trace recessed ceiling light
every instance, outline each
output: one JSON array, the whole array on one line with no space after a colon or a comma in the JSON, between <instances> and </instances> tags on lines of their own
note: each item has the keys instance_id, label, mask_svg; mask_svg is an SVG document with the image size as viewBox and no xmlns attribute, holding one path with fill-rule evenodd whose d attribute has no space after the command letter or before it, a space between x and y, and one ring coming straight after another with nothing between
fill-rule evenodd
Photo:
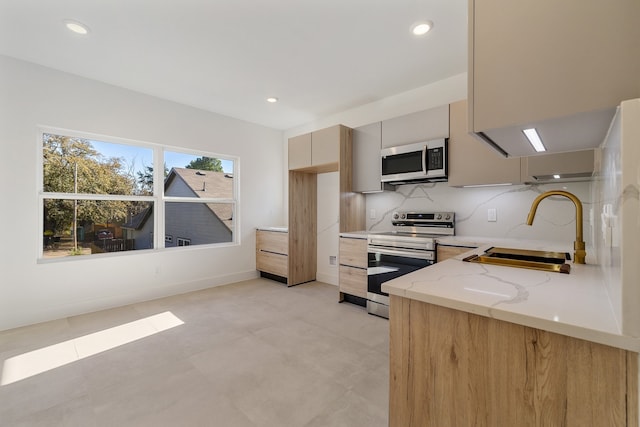
<instances>
[{"instance_id":1,"label":"recessed ceiling light","mask_svg":"<svg viewBox=\"0 0 640 427\"><path fill-rule=\"evenodd\" d=\"M274 97L269 97L265 100L270 103L274 103L278 102L278 98Z\"/></svg>"},{"instance_id":2,"label":"recessed ceiling light","mask_svg":"<svg viewBox=\"0 0 640 427\"><path fill-rule=\"evenodd\" d=\"M67 29L77 34L84 35L88 34L89 33L89 29L86 25L81 23L77 21L69 20L65 20L64 22Z\"/></svg>"},{"instance_id":3,"label":"recessed ceiling light","mask_svg":"<svg viewBox=\"0 0 640 427\"><path fill-rule=\"evenodd\" d=\"M523 132L537 153L538 152L542 152L547 151L543 144L535 128L530 128L528 129L524 129Z\"/></svg>"},{"instance_id":4,"label":"recessed ceiling light","mask_svg":"<svg viewBox=\"0 0 640 427\"><path fill-rule=\"evenodd\" d=\"M420 22L413 25L411 30L414 35L419 36L423 35L430 31L433 27L433 22L431 21L423 21L425 22Z\"/></svg>"}]
</instances>

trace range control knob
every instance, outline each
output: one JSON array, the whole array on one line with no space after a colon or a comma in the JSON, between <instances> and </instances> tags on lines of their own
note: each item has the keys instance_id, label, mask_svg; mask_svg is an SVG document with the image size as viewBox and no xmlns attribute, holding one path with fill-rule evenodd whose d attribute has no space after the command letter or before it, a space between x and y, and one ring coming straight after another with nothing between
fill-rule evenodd
<instances>
[{"instance_id":1,"label":"range control knob","mask_svg":"<svg viewBox=\"0 0 640 427\"><path fill-rule=\"evenodd\" d=\"M400 217L399 216L397 212L395 213L393 213L393 219L396 220Z\"/></svg>"},{"instance_id":2,"label":"range control knob","mask_svg":"<svg viewBox=\"0 0 640 427\"><path fill-rule=\"evenodd\" d=\"M445 218L445 220L450 220L451 219L451 215L449 214L447 214Z\"/></svg>"},{"instance_id":3,"label":"range control knob","mask_svg":"<svg viewBox=\"0 0 640 427\"><path fill-rule=\"evenodd\" d=\"M437 220L441 220L442 219L442 215L441 214L437 214L436 217Z\"/></svg>"},{"instance_id":4,"label":"range control knob","mask_svg":"<svg viewBox=\"0 0 640 427\"><path fill-rule=\"evenodd\" d=\"M401 215L401 219L406 219L406 214L402 213Z\"/></svg>"}]
</instances>

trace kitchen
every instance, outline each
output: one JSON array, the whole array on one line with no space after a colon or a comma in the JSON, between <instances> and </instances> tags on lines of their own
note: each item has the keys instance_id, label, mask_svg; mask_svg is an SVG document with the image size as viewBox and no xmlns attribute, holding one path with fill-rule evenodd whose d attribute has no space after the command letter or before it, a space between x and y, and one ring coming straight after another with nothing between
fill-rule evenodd
<instances>
[{"instance_id":1,"label":"kitchen","mask_svg":"<svg viewBox=\"0 0 640 427\"><path fill-rule=\"evenodd\" d=\"M618 102L608 104L608 110L604 111L602 103L600 110L588 111L573 116L569 115L561 119L556 119L552 114L544 118L540 117L536 125L530 124L531 127L540 127L545 136L562 135L563 130L558 128L565 126L564 133L568 129L580 130L580 135L568 138L574 143L579 140L583 142L583 145L574 146L571 148L585 149L598 146L609 149L608 159L600 160L600 152L591 155L591 160L587 159L587 163L591 163L592 170L587 169L577 170L550 170L546 172L532 172L540 158L533 158L533 161L521 160L519 173L514 174L522 180L509 180L508 183L533 182L534 186L524 186L498 187L477 189L473 188L455 189L441 183L406 185L399 187L394 191L385 192L367 195L365 212L366 216L366 231L373 234L391 229L391 217L397 211L420 212L431 212L454 211L456 216L456 234L460 236L456 241L462 246L486 246L486 243L497 242L506 237L513 239L507 241L521 240L525 239L546 241L547 246L557 244L561 247L575 240L577 246L583 235L592 253L588 259L588 263L597 264L598 257L603 264L600 270L591 270L594 275L605 274L607 278L594 291L601 295L603 305L608 306L607 298L611 298L612 309L605 314L599 325L597 321L589 326L595 331L592 335L583 333L568 333L566 329L547 326L543 329L551 331L555 330L565 334L622 348L630 351L631 359L628 373L622 372L623 383L628 374L632 380L628 393L632 400L625 403L637 408L637 352L637 336L636 325L638 321L633 304L629 300L637 302L638 295L635 268L632 260L628 259L625 269L627 269L627 279L620 290L620 284L608 283L608 280L617 280L615 271L621 267L616 263L620 256L624 258L623 249L618 252L617 246L624 240L621 236L626 232L636 235L637 229L633 224L626 230L618 228L614 218L623 216L618 203L614 203L617 207L605 201L622 197L620 190L609 193L603 197L604 189L615 185L616 179L612 177L619 173L625 176L624 181L629 180L632 184L636 168L630 163L627 170L620 170L612 163L616 157L633 158L634 154L633 149L629 147L629 142L636 137L633 132L637 132L629 122L634 120L632 115L637 113L637 108L631 101L626 108L627 112L627 126L625 131L615 130L615 127L609 128L609 124L613 116L611 108L627 98L623 97L618 98ZM397 390L392 384L391 409L391 425L409 425L410 420L418 425L432 425L427 423L428 418L433 425L440 425L445 422L445 418L434 417L432 413L438 411L426 409L420 409L425 398L430 402L436 398L432 395L426 394L408 395L404 394L409 386L405 383L397 385ZM497 151L507 152L512 155L519 156L527 156L525 147L529 147L523 135L516 134L513 129L503 125L504 131L500 129L479 132L479 136L490 146ZM542 207L537 217L544 217L545 227L527 225L527 214L534 198L546 191L559 189L567 191L578 198L583 204L579 207L566 199L549 199L556 202L550 207L551 201L543 203L547 210L546 217ZM322 280L326 280L335 284L337 276L340 283L342 270L337 275L337 268L328 268L336 258L335 254L340 251L335 243L328 252L321 253L318 249L317 259L318 263L318 276L322 271L325 275ZM626 146L622 151L613 150L611 155L611 146L616 146L616 143L609 142L603 143L608 132L613 133L628 133L632 136L627 139ZM638 422L635 415L628 419L623 418L615 420L611 414L604 412L601 419L597 421L598 417L595 413L587 422L599 425L604 422L610 422L616 425L629 422L634 425ZM429 291L425 291L424 301L460 309L460 304L456 302L458 297L448 295L443 298L451 298L450 306L442 302L442 297L437 297ZM583 153L576 153L572 158L572 151L559 155L565 159L554 162L568 169L580 162L579 158ZM398 279L387 287L390 293L400 296L408 294L408 283ZM492 81L493 86L488 84L480 88L469 87L469 94L480 93L488 87L501 87L500 82ZM347 233L340 233L341 238L357 239L359 232L364 234L364 230L347 230ZM637 93L637 83L631 78L625 97ZM467 184L499 184L503 182L484 182L481 173L477 171L476 180ZM553 81L548 74L541 78L530 76L526 77L522 80L529 82L535 81L546 82L545 79ZM626 207L630 210L623 215L628 218L637 218L637 211L633 211L636 206L631 203ZM576 230L576 214L583 215L582 206L585 206L583 221L583 226ZM601 328L611 334L609 339L593 338L602 332L598 332ZM557 180L558 184L543 184L546 179L553 181L555 175L564 175L565 179ZM357 164L361 159L354 154L354 183L358 175ZM638 61L634 59L626 62L626 58L620 58L624 63L628 63L632 69L637 69ZM403 364L401 369L412 369L410 361L408 365L402 360L394 362L392 358L391 367L396 363ZM403 341L394 341L392 332L392 343L391 348L393 353L395 349L402 346ZM575 423L576 413L572 411L568 416L560 411L553 411L561 416L567 416ZM627 253L635 254L635 246L627 240L626 246ZM339 210L336 206L333 211L326 216L330 218L340 217ZM599 320L598 307L599 303L596 301L592 308L595 318ZM419 368L415 371L408 371L413 375L420 375L425 366L418 363ZM559 107L554 105L562 111L564 107L564 115L571 111L576 111L564 105ZM576 301L578 306L582 305L583 309L590 306L577 297ZM425 269L425 271L434 271L433 275L444 270L434 267ZM416 272L409 276L417 279L421 282L424 275L420 276ZM472 307L467 307L465 311L475 312L479 309L473 304ZM541 180L522 178L530 175L536 177L545 176ZM554 315L551 320L558 322L559 317L564 319L565 315ZM469 116L473 118L472 113L479 117L478 110L470 109ZM407 372L403 370L392 373L392 378ZM502 423L516 422L516 419L503 418ZM552 145L556 142L564 139L559 137L553 141L545 143ZM569 301L570 297L557 294L559 298ZM493 163L489 164L480 165L485 168L492 168ZM353 264L345 264L351 271L355 268ZM344 290L354 290L353 284L349 282L349 287ZM567 151L557 146L553 151ZM432 135L425 135L423 141L429 140ZM370 168L375 171L376 167L374 163L370 163ZM335 187L334 194L344 191ZM396 408L399 402L403 402L402 409ZM398 311L397 316L404 315L406 311ZM627 412L619 407L614 412ZM416 335L411 335L412 338L401 337L403 339L416 339ZM530 123L536 120L531 120L535 114L528 117ZM468 423L462 418L458 421L464 424ZM357 147L354 142L354 153L357 152ZM374 187L381 184L378 182L374 181ZM620 49L620 51L629 52L632 50ZM553 298L553 293L549 293L548 298ZM384 130L385 121L383 120L381 125ZM557 83L553 82L548 86L552 87ZM613 261L613 267L606 263ZM566 317L570 318L574 316L569 313ZM405 140L407 144L415 141ZM411 299L416 298L413 291L413 297L407 297ZM470 75L470 81L476 83ZM485 64L483 65L489 69L494 70ZM461 200L458 205L456 205L456 200ZM483 118L490 122L491 118ZM357 135L357 127L353 135ZM509 315L505 319L513 319ZM357 136L354 136L354 141L357 141ZM450 143L455 146L455 140ZM591 172L596 172L590 178ZM585 182L585 176L590 177ZM617 212L612 214L612 208ZM498 224L504 220L504 225ZM424 387L429 388L429 382ZM394 396L394 391L400 395ZM494 206L501 203L499 208ZM350 236L349 231L355 232ZM337 241L334 234L333 241ZM480 238L473 238L479 234ZM363 299L361 291L359 297ZM624 407L624 394L622 398ZM384 147L384 139L381 147ZM570 145L564 145L568 149ZM381 218L377 217L381 212ZM327 230L326 226L321 230ZM575 323L579 325L583 323L579 322ZM537 224L541 223L539 218ZM443 296L447 294L444 290ZM371 269L371 262L368 269ZM468 410L473 411L474 407ZM482 48L478 48L478 53ZM514 57L509 57L511 61ZM367 128L367 132L372 132ZM470 204L469 200L474 200ZM344 265L340 265L341 270ZM371 301L367 301L368 306ZM533 85L536 89L540 88ZM434 135L440 137L443 135ZM443 239L444 243L448 241ZM342 283L340 284L342 292ZM397 302L401 300L396 298ZM490 318L494 316L489 314ZM392 322L392 331L394 327ZM446 384L442 386L447 388ZM373 124L369 126L377 126ZM356 267L362 269L364 267ZM363 302L355 300L359 303Z\"/></svg>"},{"instance_id":2,"label":"kitchen","mask_svg":"<svg viewBox=\"0 0 640 427\"><path fill-rule=\"evenodd\" d=\"M16 156L4 156L2 170L7 173L3 180L3 192L27 207L23 212L4 212L3 222L22 225L6 231L13 247L5 247L2 266L12 280L3 282L2 325L7 328L157 297L253 277L253 227L267 224L280 225L285 221L287 208L286 150L282 151L282 133L239 124L223 118L207 116L198 110L184 108L64 74L60 74L16 60L2 58L2 71L7 78L7 98L12 102L2 106L6 116L16 118L2 140L16 147ZM108 265L110 270L127 271L140 288L127 287L99 278L89 291L80 278L69 277L63 264L35 265L32 244L20 234L37 223L37 207L33 199L34 177L15 183L14 176L36 176L34 149L30 144L34 127L43 122L73 129L89 129L107 135L119 135L169 143L187 138L197 148L211 148L204 143L212 126L223 129L221 140L238 142L232 154L242 155L246 186L243 210L243 245L222 250L192 251L187 255L176 252L145 254L137 261L115 257L76 263L79 273ZM404 185L397 190L367 195L361 229L382 231L391 229L390 218L395 210L455 211L457 235L488 238L533 238L570 244L575 238L575 210L570 201L546 199L540 207L533 227L525 226L526 215L535 195L557 186L547 184L473 188L453 187L446 183ZM410 95L395 97L348 112L339 117L328 117L285 132L285 139L342 123L354 128L424 110L448 105L467 98L467 73L461 73L417 90ZM317 174L317 191L323 202L318 204L317 227L317 279L338 285L337 265L331 263L338 253L340 202L336 195L340 192L340 172ZM592 181L563 183L571 193L576 194L585 205L585 241L593 246L593 235L602 234L598 220L601 210L595 207L597 199ZM108 103L95 106L99 114L90 114L80 101L86 90ZM64 101L54 107L41 105L39 94L45 92ZM216 142L211 144L219 151L228 149ZM36 230L25 233L36 240ZM272 192L257 190L265 184ZM47 279L46 289L36 285ZM38 105L38 111L30 110L29 105ZM186 124L178 129L170 123ZM520 105L513 110L527 110ZM615 218L604 216L613 224Z\"/></svg>"}]
</instances>

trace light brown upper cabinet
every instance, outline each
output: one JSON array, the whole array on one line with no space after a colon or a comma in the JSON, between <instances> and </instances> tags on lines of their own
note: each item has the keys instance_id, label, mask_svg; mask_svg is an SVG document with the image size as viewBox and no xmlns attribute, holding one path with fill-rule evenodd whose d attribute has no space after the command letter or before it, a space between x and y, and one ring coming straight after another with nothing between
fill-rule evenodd
<instances>
[{"instance_id":1,"label":"light brown upper cabinet","mask_svg":"<svg viewBox=\"0 0 640 427\"><path fill-rule=\"evenodd\" d=\"M289 170L292 170L311 166L312 148L312 133L308 133L294 137L288 139L288 160Z\"/></svg>"},{"instance_id":2,"label":"light brown upper cabinet","mask_svg":"<svg viewBox=\"0 0 640 427\"><path fill-rule=\"evenodd\" d=\"M447 137L449 136L449 110L447 105L441 106L385 120L382 121L381 130L381 142L382 148L386 148Z\"/></svg>"},{"instance_id":3,"label":"light brown upper cabinet","mask_svg":"<svg viewBox=\"0 0 640 427\"><path fill-rule=\"evenodd\" d=\"M586 150L563 153L555 153L522 158L521 171L521 181L525 183L556 182L587 180L591 178L598 162L600 153L599 149L590 149Z\"/></svg>"},{"instance_id":4,"label":"light brown upper cabinet","mask_svg":"<svg viewBox=\"0 0 640 427\"><path fill-rule=\"evenodd\" d=\"M463 100L450 104L450 112L449 167L448 186L485 185L510 183L515 184L521 182L521 162L519 158L507 158L496 155L491 148L468 133L467 116L467 101Z\"/></svg>"},{"instance_id":5,"label":"light brown upper cabinet","mask_svg":"<svg viewBox=\"0 0 640 427\"><path fill-rule=\"evenodd\" d=\"M340 148L341 132L344 132L344 127L340 126L334 126L332 127L297 136L289 139L289 146L288 150L289 156L289 170L295 170L309 168L313 168L315 172L324 172L337 171L340 157Z\"/></svg>"},{"instance_id":6,"label":"light brown upper cabinet","mask_svg":"<svg viewBox=\"0 0 640 427\"><path fill-rule=\"evenodd\" d=\"M353 129L353 191L358 192L370 192L381 191L383 187L381 180L381 121Z\"/></svg>"},{"instance_id":7,"label":"light brown upper cabinet","mask_svg":"<svg viewBox=\"0 0 640 427\"><path fill-rule=\"evenodd\" d=\"M603 141L616 107L623 100L640 97L640 24L640 0L618 0L600 1L566 0L558 2L533 0L469 0L469 80L468 89L470 129L496 145L511 156L523 156L535 154L522 132L522 128L537 127L548 152L565 152L597 147Z\"/></svg>"}]
</instances>

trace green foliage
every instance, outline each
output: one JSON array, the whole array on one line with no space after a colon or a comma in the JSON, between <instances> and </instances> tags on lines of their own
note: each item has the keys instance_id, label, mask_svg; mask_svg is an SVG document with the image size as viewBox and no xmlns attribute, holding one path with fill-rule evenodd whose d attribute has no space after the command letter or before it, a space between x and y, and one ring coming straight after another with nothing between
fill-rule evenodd
<instances>
[{"instance_id":1,"label":"green foliage","mask_svg":"<svg viewBox=\"0 0 640 427\"><path fill-rule=\"evenodd\" d=\"M125 168L123 159L114 157L106 158L93 148L92 144L86 139L47 134L43 138L43 187L45 192L97 194L102 195L131 195L136 193L136 181ZM85 200L77 204L77 217L79 222L93 223L98 222L113 222L122 221L126 218L129 202L113 200ZM74 201L61 199L46 199L44 203L45 215L45 229L53 229L57 235L70 228L73 221Z\"/></svg>"},{"instance_id":2,"label":"green foliage","mask_svg":"<svg viewBox=\"0 0 640 427\"><path fill-rule=\"evenodd\" d=\"M154 177L153 172L154 170L152 166L145 166L144 171L137 171L137 181L140 191L141 195L149 195L153 194L153 187ZM165 179L168 175L169 171L165 163L164 168L164 175Z\"/></svg>"},{"instance_id":3,"label":"green foliage","mask_svg":"<svg viewBox=\"0 0 640 427\"><path fill-rule=\"evenodd\" d=\"M219 172L223 172L222 164L220 160L216 158L205 157L203 156L191 161L188 165L185 166L186 168L193 169L205 170Z\"/></svg>"},{"instance_id":4,"label":"green foliage","mask_svg":"<svg viewBox=\"0 0 640 427\"><path fill-rule=\"evenodd\" d=\"M83 252L82 248L72 248L71 250L70 248L69 255L72 256L78 256L83 254Z\"/></svg>"}]
</instances>

